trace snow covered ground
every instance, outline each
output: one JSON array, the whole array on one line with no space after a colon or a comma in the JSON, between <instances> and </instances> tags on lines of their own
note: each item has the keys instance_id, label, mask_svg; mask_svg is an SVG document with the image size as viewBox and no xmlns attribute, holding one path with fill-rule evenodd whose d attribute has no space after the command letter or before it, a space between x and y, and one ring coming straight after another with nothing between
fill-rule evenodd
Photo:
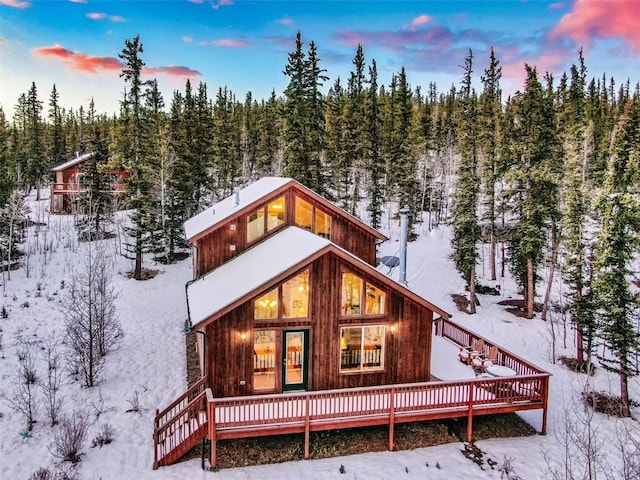
<instances>
[{"instance_id":1,"label":"snow covered ground","mask_svg":"<svg viewBox=\"0 0 640 480\"><path fill-rule=\"evenodd\" d=\"M463 292L464 284L453 265L447 227L428 230L426 223L417 227L419 238L408 247L407 280L410 288L454 315L452 320L489 338L552 373L547 436L507 439L484 440L477 443L487 456L499 462L494 471L486 465L484 470L462 456L460 443L407 451L374 453L319 460L221 470L215 473L201 471L199 459L152 471L153 453L152 431L155 408L162 408L186 389L183 327L186 316L185 284L191 277L191 263L188 259L172 266L157 265L147 256L144 266L161 272L151 280L139 282L126 278L132 263L118 254L115 240L104 240L115 260L114 283L120 293L117 310L125 334L119 348L107 357L105 381L90 390L67 378L62 390L66 414L83 410L90 415L91 423L78 475L83 479L258 479L390 479L398 476L409 479L501 479L498 467L508 458L521 479L551 478L548 465L559 467L567 456L577 474L586 467L579 448L566 444L568 422L573 438L585 438L587 426L598 435L599 478L622 478L618 438L625 437L618 432L628 432L640 441L640 425L633 419L620 420L597 414L588 423L578 398L587 379L550 362L551 348L549 322L516 318L503 310L496 302L516 295L514 283L501 279L501 296L481 296L477 315L471 316L457 311L449 295ZM83 246L76 242L71 217L47 215L48 201L32 202L33 216L46 223L47 227L31 228L26 243L29 267L11 272L11 280L1 277L0 308L4 307L9 316L0 319L0 391L11 395L19 345L27 344L39 351L50 334L62 335L62 315L59 308L69 282L72 265L78 263ZM32 433L24 438L25 420L0 398L0 479L28 479L39 467L55 468L51 449L54 430L48 424L42 407ZM382 230L392 238L381 246L380 255L398 255L398 222L389 220ZM599 369L591 381L595 389L618 393L618 378ZM114 441L106 446L91 448L90 444L105 423L114 427ZM539 431L541 411L533 411L520 414ZM630 381L631 397L640 401L640 380L636 377ZM557 354L573 355L572 336L568 334L568 350L559 348ZM462 373L453 361L448 374L454 378ZM38 373L44 375L45 362L39 357ZM138 398L140 412L129 411ZM447 365L435 362L436 367L447 373ZM635 407L634 414L639 417L640 409ZM390 274L397 279L397 268ZM488 272L486 265L478 273Z\"/></svg>"}]
</instances>

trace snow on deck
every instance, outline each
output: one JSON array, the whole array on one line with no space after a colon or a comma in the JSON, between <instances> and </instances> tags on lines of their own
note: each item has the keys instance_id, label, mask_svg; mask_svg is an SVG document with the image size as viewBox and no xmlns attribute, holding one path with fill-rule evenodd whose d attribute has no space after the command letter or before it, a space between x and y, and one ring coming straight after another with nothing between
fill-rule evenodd
<instances>
[{"instance_id":1,"label":"snow on deck","mask_svg":"<svg viewBox=\"0 0 640 480\"><path fill-rule=\"evenodd\" d=\"M460 362L458 357L459 347L454 343L448 339L433 334L432 339L431 364L431 374L438 379L445 381L472 379L476 378L474 369L470 366Z\"/></svg>"}]
</instances>

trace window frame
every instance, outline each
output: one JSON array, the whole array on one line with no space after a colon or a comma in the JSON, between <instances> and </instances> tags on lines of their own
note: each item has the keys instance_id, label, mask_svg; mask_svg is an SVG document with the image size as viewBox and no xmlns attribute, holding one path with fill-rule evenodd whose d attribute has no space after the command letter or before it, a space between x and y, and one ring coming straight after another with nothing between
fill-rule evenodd
<instances>
[{"instance_id":1,"label":"window frame","mask_svg":"<svg viewBox=\"0 0 640 480\"><path fill-rule=\"evenodd\" d=\"M387 302L388 294L388 290L381 288L375 284L367 280L365 276L359 274L354 271L347 268L341 269L339 294L340 298L339 303L340 307L339 316L342 318L351 318L364 317L369 318L382 317L387 315L388 307ZM343 302L345 285L344 282L344 278L345 274L350 274L360 279L361 285L359 300L359 313L349 313L345 311L345 303ZM371 313L367 313L367 288L370 286L382 293L383 297L382 306L382 312Z\"/></svg>"},{"instance_id":2,"label":"window frame","mask_svg":"<svg viewBox=\"0 0 640 480\"><path fill-rule=\"evenodd\" d=\"M246 234L245 236L247 245L252 245L270 233L284 227L287 223L287 200L285 195L281 195L264 203L262 206L251 211L245 215L246 230ZM269 215L269 206L281 202L283 215L282 221L276 225L270 227L270 219L275 217ZM258 216L262 215L262 229L259 235L252 239L249 238L250 232L250 218L254 215Z\"/></svg>"},{"instance_id":3,"label":"window frame","mask_svg":"<svg viewBox=\"0 0 640 480\"><path fill-rule=\"evenodd\" d=\"M253 322L260 322L305 321L311 318L312 307L311 294L312 290L311 285L311 266L307 266L294 274L284 279L278 284L252 299ZM283 307L284 293L284 285L290 281L304 274L307 271L306 283L304 283L306 291L306 311L304 316L285 316ZM258 300L274 291L277 291L276 297L278 302L276 316L267 318L257 318L255 312L255 305Z\"/></svg>"},{"instance_id":4,"label":"window frame","mask_svg":"<svg viewBox=\"0 0 640 480\"><path fill-rule=\"evenodd\" d=\"M387 346L387 337L392 333L386 323L374 323L372 324L343 324L339 325L340 353L338 361L338 368L339 374L348 374L379 373L385 371L386 367L385 359ZM343 342L344 336L344 329L360 329L360 336L359 365L359 369L343 369L343 352L350 349L344 347L349 345ZM380 341L379 354L380 366L370 367L365 367L365 347L366 343L365 328L382 328L382 337Z\"/></svg>"},{"instance_id":5,"label":"window frame","mask_svg":"<svg viewBox=\"0 0 640 480\"><path fill-rule=\"evenodd\" d=\"M297 226L323 238L331 240L332 236L333 222L333 216L324 209L317 207L311 202L297 194L294 197L294 224ZM303 202L310 207L310 223L309 227L301 225L298 221L296 213L297 214L298 202ZM317 230L316 219L322 214L328 221L328 228L329 232L328 236L320 234Z\"/></svg>"}]
</instances>

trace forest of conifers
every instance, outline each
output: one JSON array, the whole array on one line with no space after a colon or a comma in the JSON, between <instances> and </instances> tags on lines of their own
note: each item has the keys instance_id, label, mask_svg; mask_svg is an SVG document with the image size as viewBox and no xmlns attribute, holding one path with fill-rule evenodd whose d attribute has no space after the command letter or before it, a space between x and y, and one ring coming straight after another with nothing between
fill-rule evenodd
<instances>
[{"instance_id":1,"label":"forest of conifers","mask_svg":"<svg viewBox=\"0 0 640 480\"><path fill-rule=\"evenodd\" d=\"M115 207L112 196L105 194L103 171L122 166L130 172L124 206L130 213L130 251L136 258L135 278L139 278L144 252L170 259L185 245L182 223L237 188L267 175L292 177L353 213L364 203L369 225L379 227L386 202L409 207L410 228L426 217L430 227L444 222L451 225L455 263L470 291L469 311L473 314L480 241L490 246L488 279L506 275L505 265L522 288L524 315L534 317L534 299L544 297L544 318L552 279L562 278L568 311L578 333L576 357L587 363L603 341L608 352L599 357L602 364L620 374L622 399L628 401L626 378L638 374L638 298L636 277L640 227L640 104L638 84L589 71L581 50L569 71L557 77L537 70L535 65L523 65L525 80L520 90L506 97L501 93L501 63L492 50L485 70L477 72L472 51L463 59L459 83L442 92L435 84L411 85L404 68L388 79L379 79L375 60L367 61L362 45L356 49L349 78L330 80L312 41L305 45L299 32L294 49L283 62L287 89L266 99L254 99L250 92L241 100L226 86L211 93L205 83L190 84L163 100L156 80L143 80L143 49L139 36L127 41L119 56L125 66L118 89L124 88L119 114L111 117L96 112L93 103L74 110L61 109L55 84L45 106L34 83L18 98L12 120L0 110L0 247L4 265L20 255L18 240L24 214L24 194L32 188L45 189L52 180L51 168L83 152L94 152L85 169L86 186L77 223L89 238L101 238L108 232Z\"/></svg>"}]
</instances>

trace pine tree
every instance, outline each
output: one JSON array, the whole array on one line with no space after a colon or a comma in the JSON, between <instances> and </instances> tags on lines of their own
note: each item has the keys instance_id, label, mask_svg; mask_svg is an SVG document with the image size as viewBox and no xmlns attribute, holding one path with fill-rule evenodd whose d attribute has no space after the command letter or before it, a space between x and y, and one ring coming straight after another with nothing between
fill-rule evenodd
<instances>
[{"instance_id":1,"label":"pine tree","mask_svg":"<svg viewBox=\"0 0 640 480\"><path fill-rule=\"evenodd\" d=\"M326 142L325 161L327 166L328 176L331 180L331 186L327 191L327 197L343 209L347 210L350 204L350 196L352 181L350 167L350 159L345 148L347 134L345 120L347 98L339 76L329 90L325 103L326 107Z\"/></svg>"},{"instance_id":2,"label":"pine tree","mask_svg":"<svg viewBox=\"0 0 640 480\"><path fill-rule=\"evenodd\" d=\"M597 203L597 210L601 219L601 229L598 235L595 254L596 271L593 288L597 304L601 335L613 357L604 354L597 356L604 368L619 375L621 398L628 412L629 402L628 379L640 373L637 358L640 347L640 337L636 325L639 303L637 293L630 283L634 263L640 250L640 203L638 199L638 186L640 182L640 99L636 96L620 119L616 136L614 140L615 149L609 164L604 190Z\"/></svg>"},{"instance_id":3,"label":"pine tree","mask_svg":"<svg viewBox=\"0 0 640 480\"><path fill-rule=\"evenodd\" d=\"M477 100L475 91L471 88L473 67L473 55L471 50L465 59L464 72L460 94L460 118L458 124L460 157L457 169L457 183L452 214L454 259L458 270L464 277L469 293L469 313L476 313L475 279L478 256L477 251L477 243L480 238L480 228L478 223L477 210L479 196L478 159L478 123Z\"/></svg>"},{"instance_id":4,"label":"pine tree","mask_svg":"<svg viewBox=\"0 0 640 480\"><path fill-rule=\"evenodd\" d=\"M42 112L42 103L38 98L37 89L34 81L31 86L28 92L26 98L27 119L26 120L26 153L28 157L27 162L27 168L26 172L29 186L37 188L37 200L40 200L40 193L42 186L47 180L50 166L46 155L44 125L41 114Z\"/></svg>"},{"instance_id":5,"label":"pine tree","mask_svg":"<svg viewBox=\"0 0 640 480\"><path fill-rule=\"evenodd\" d=\"M537 269L544 258L543 254L546 243L546 233L558 204L557 176L554 169L560 165L557 149L556 130L553 105L553 98L550 85L546 92L538 79L535 67L525 65L527 75L524 92L516 96L508 107L506 123L510 135L504 152L510 165L510 169L507 179L509 185L505 193L511 201L511 212L515 222L510 231L509 246L509 261L512 273L524 292L525 313L527 318L533 318Z\"/></svg>"},{"instance_id":6,"label":"pine tree","mask_svg":"<svg viewBox=\"0 0 640 480\"><path fill-rule=\"evenodd\" d=\"M377 68L375 60L372 60L369 70L369 86L366 96L365 103L366 107L365 118L365 129L368 133L365 146L365 150L366 166L369 174L368 189L368 194L369 202L367 206L367 210L369 214L369 222L373 228L377 228L381 227L382 207L384 200L384 189L383 185L384 175L384 165L383 160L380 155L380 113L378 95Z\"/></svg>"},{"instance_id":7,"label":"pine tree","mask_svg":"<svg viewBox=\"0 0 640 480\"><path fill-rule=\"evenodd\" d=\"M48 114L50 123L49 125L48 148L49 165L57 165L63 162L67 159L66 154L66 150L65 139L63 130L62 113L58 103L60 97L54 83L49 101L49 109Z\"/></svg>"},{"instance_id":8,"label":"pine tree","mask_svg":"<svg viewBox=\"0 0 640 480\"><path fill-rule=\"evenodd\" d=\"M89 241L105 238L108 234L108 228L113 221L114 201L110 179L106 178L105 172L109 161L109 147L106 120L96 118L93 98L90 103L88 118L90 133L89 147L92 154L85 162L83 181L83 190L78 199L80 213L77 224L81 239Z\"/></svg>"},{"instance_id":9,"label":"pine tree","mask_svg":"<svg viewBox=\"0 0 640 480\"><path fill-rule=\"evenodd\" d=\"M484 214L482 218L487 222L487 235L490 243L489 262L489 280L496 280L496 256L498 209L496 188L500 177L499 152L501 111L502 105L500 82L502 74L502 69L492 46L490 54L490 62L482 77L483 91L480 97L479 114L479 129L478 136L481 147L481 154L480 167L482 187L484 202Z\"/></svg>"},{"instance_id":10,"label":"pine tree","mask_svg":"<svg viewBox=\"0 0 640 480\"><path fill-rule=\"evenodd\" d=\"M276 97L274 89L266 102L262 100L259 117L258 139L256 169L256 178L260 178L264 176L276 174L281 172L280 160L281 154L281 129L282 127L278 112L281 107L281 104Z\"/></svg>"},{"instance_id":11,"label":"pine tree","mask_svg":"<svg viewBox=\"0 0 640 480\"><path fill-rule=\"evenodd\" d=\"M144 133L143 128L144 93L143 89L145 85L141 78L142 70L144 63L141 58L143 47L138 35L131 40L125 40L125 47L118 56L124 63L124 69L120 75L130 87L121 104L121 120L122 128L120 144L120 152L128 170L131 175L127 183L127 192L131 210L132 208L130 234L134 241L132 248L135 262L133 278L137 280L142 280L142 265L149 209L147 160L144 156Z\"/></svg>"}]
</instances>

